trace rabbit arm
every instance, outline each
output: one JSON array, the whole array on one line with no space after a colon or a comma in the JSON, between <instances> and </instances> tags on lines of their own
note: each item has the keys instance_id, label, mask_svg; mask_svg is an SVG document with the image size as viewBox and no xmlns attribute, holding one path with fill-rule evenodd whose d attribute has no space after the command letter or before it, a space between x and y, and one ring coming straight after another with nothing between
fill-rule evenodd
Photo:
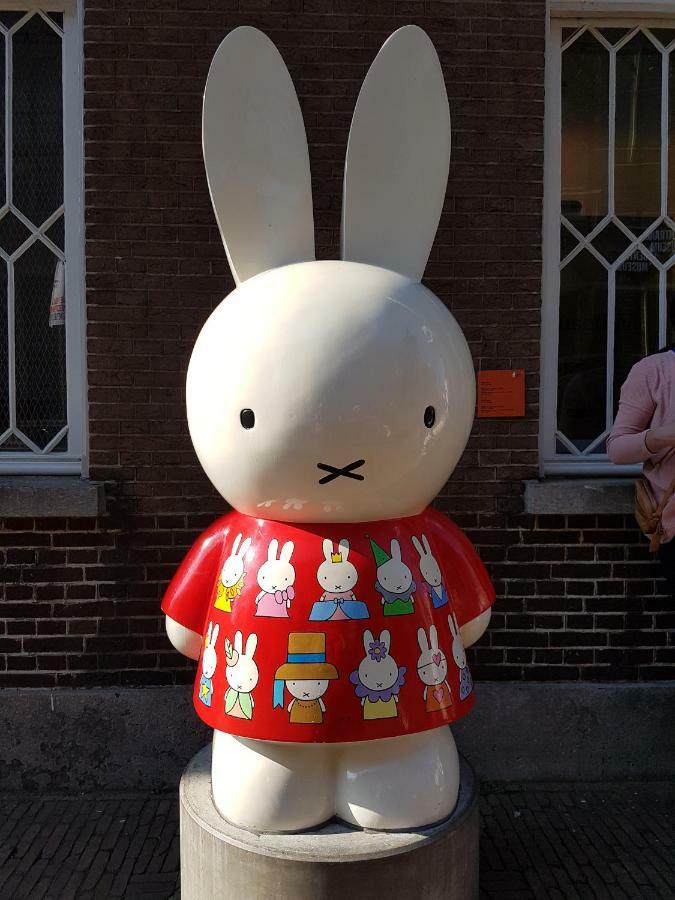
<instances>
[{"instance_id":1,"label":"rabbit arm","mask_svg":"<svg viewBox=\"0 0 675 900\"><path fill-rule=\"evenodd\" d=\"M218 567L229 516L225 516L218 520L204 532L192 546L171 581L164 596L161 607L165 615L185 628L201 635L203 631L205 618L212 592L218 573Z\"/></svg>"},{"instance_id":2,"label":"rabbit arm","mask_svg":"<svg viewBox=\"0 0 675 900\"><path fill-rule=\"evenodd\" d=\"M191 659L197 660L200 654L202 643L202 638L200 634L185 627L167 615L165 623L167 635L171 643L176 650L183 655Z\"/></svg>"},{"instance_id":3,"label":"rabbit arm","mask_svg":"<svg viewBox=\"0 0 675 900\"><path fill-rule=\"evenodd\" d=\"M457 526L443 514L429 507L425 513L425 532L428 536L435 556L440 566L445 586L460 628L470 623L491 607L495 600L495 591L485 568L472 544ZM472 643L479 637L473 637Z\"/></svg>"},{"instance_id":4,"label":"rabbit arm","mask_svg":"<svg viewBox=\"0 0 675 900\"><path fill-rule=\"evenodd\" d=\"M473 619L460 627L460 634L465 648L470 646L480 639L488 626L491 616L491 608L489 608Z\"/></svg>"},{"instance_id":5,"label":"rabbit arm","mask_svg":"<svg viewBox=\"0 0 675 900\"><path fill-rule=\"evenodd\" d=\"M320 707L323 713L324 712L326 711L326 707L322 699L323 698L318 698Z\"/></svg>"}]
</instances>

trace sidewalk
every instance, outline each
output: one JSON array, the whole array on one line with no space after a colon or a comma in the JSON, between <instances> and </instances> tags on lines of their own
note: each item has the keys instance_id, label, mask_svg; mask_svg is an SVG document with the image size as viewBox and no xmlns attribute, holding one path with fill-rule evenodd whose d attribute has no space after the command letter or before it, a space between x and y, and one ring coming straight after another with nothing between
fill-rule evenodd
<instances>
[{"instance_id":1,"label":"sidewalk","mask_svg":"<svg viewBox=\"0 0 675 900\"><path fill-rule=\"evenodd\" d=\"M671 900L675 897L675 785L652 784L546 785L484 786L482 799L481 900L566 900L572 898ZM179 848L177 800L174 796L109 795L104 797L67 797L18 794L0 796L0 897L57 900L80 898L178 899Z\"/></svg>"}]
</instances>

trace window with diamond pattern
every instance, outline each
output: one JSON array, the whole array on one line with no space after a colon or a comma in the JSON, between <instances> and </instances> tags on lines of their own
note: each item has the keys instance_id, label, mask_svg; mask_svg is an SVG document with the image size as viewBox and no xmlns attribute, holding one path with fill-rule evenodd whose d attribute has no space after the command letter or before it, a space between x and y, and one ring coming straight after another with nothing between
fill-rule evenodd
<instances>
[{"instance_id":1,"label":"window with diamond pattern","mask_svg":"<svg viewBox=\"0 0 675 900\"><path fill-rule=\"evenodd\" d=\"M67 356L65 271L68 264L65 255L64 152L63 13L34 10L0 12L0 56L5 88L0 97L0 109L5 139L0 144L0 336L0 466L11 471L11 460L56 460L73 454L69 444Z\"/></svg>"},{"instance_id":2,"label":"window with diamond pattern","mask_svg":"<svg viewBox=\"0 0 675 900\"><path fill-rule=\"evenodd\" d=\"M546 462L572 468L606 461L605 441L618 405L621 386L634 362L675 340L675 143L673 139L675 96L675 22L657 26L612 27L610 22L570 28L561 23L556 30L560 86L559 109L559 265L556 279L547 281L557 296L554 330L558 339L547 347L556 355L553 373L556 387L541 399L547 404L548 432L544 437Z\"/></svg>"}]
</instances>

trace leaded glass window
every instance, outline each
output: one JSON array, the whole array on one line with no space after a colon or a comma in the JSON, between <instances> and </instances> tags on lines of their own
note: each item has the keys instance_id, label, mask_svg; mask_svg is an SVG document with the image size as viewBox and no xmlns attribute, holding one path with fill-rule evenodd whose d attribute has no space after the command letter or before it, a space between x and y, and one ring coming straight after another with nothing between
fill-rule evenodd
<instances>
[{"instance_id":1,"label":"leaded glass window","mask_svg":"<svg viewBox=\"0 0 675 900\"><path fill-rule=\"evenodd\" d=\"M543 387L544 458L548 471L589 470L607 465L605 444L618 404L621 385L634 362L675 339L675 22L652 27L642 24L615 26L607 20L572 28L552 23L547 126L547 192L544 295Z\"/></svg>"},{"instance_id":2,"label":"leaded glass window","mask_svg":"<svg viewBox=\"0 0 675 900\"><path fill-rule=\"evenodd\" d=\"M73 248L71 225L77 218L77 197L67 196L67 171L77 173L79 127L67 136L64 117L77 105L79 71L74 54L78 25L74 15L32 8L24 10L0 11L0 66L4 74L4 91L0 93L0 120L4 135L0 150L0 471L75 471L82 456L82 380L79 375L81 327L78 321L82 298L75 276L81 252L68 259L66 251ZM69 55L65 42L70 41Z\"/></svg>"}]
</instances>

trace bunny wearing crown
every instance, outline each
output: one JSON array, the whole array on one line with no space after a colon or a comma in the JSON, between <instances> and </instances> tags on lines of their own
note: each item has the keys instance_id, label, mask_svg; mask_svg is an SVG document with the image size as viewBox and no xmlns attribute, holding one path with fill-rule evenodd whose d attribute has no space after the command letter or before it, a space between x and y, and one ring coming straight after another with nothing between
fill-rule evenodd
<instances>
[{"instance_id":1,"label":"bunny wearing crown","mask_svg":"<svg viewBox=\"0 0 675 900\"><path fill-rule=\"evenodd\" d=\"M227 821L255 831L287 832L310 828L335 816L364 829L397 829L423 826L449 816L457 800L460 766L449 724L469 712L474 701L457 648L472 645L487 627L495 592L475 550L456 525L429 505L452 474L468 439L474 415L475 383L471 355L459 326L441 301L421 281L443 207L450 156L450 118L441 67L430 39L418 27L408 25L388 38L369 70L356 105L347 147L342 210L341 260L316 261L308 152L300 107L288 72L272 42L255 28L239 27L226 36L212 61L203 102L203 147L210 194L236 285L205 322L193 349L186 380L189 431L202 468L232 510L207 529L190 550L163 598L167 634L175 647L210 672L210 706L200 701L200 678L195 687L195 709L213 731L212 788L215 804ZM223 633L256 634L246 682L231 684L239 662L216 667L212 649L219 624ZM452 597L453 660L449 668L437 644L438 635L448 635L447 597ZM223 605L221 585L235 588L236 602ZM427 691L425 701L416 681L402 675L417 671ZM290 709L278 695L292 685ZM420 591L429 585L436 600L428 603ZM245 700L255 681L255 708Z\"/></svg>"}]
</instances>

